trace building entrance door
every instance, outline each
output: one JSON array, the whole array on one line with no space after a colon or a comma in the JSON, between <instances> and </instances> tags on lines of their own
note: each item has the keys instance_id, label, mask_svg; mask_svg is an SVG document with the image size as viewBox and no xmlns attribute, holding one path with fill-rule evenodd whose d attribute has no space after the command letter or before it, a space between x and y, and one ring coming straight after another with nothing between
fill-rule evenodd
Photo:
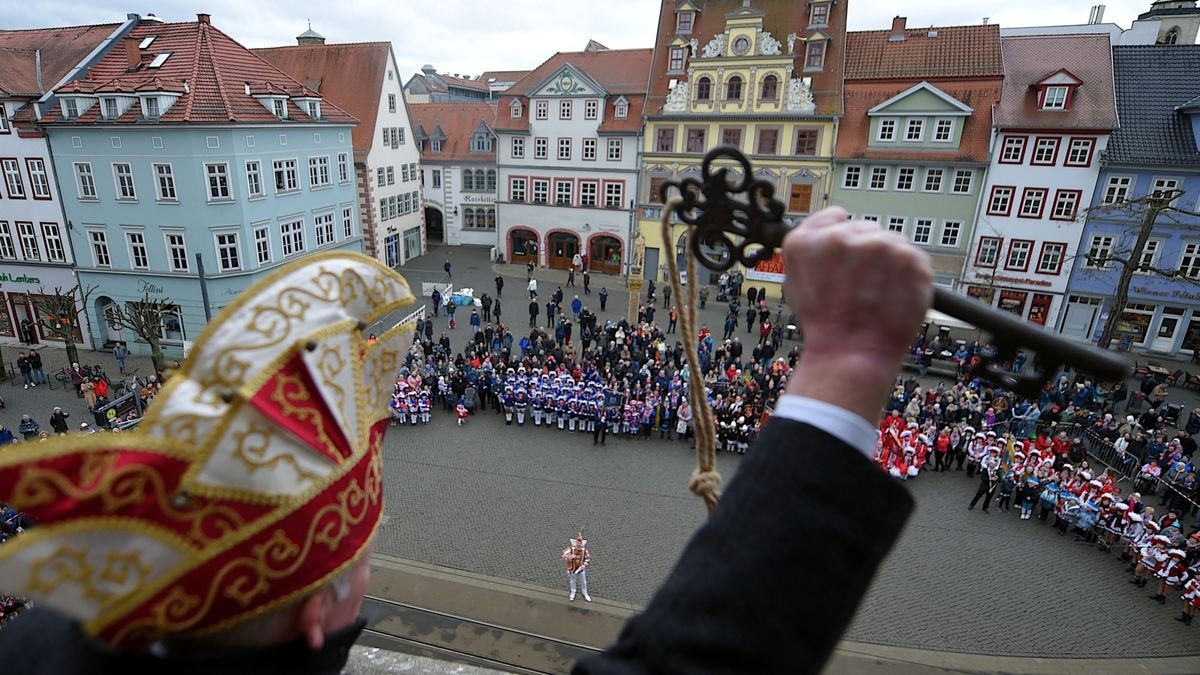
<instances>
[{"instance_id":1,"label":"building entrance door","mask_svg":"<svg viewBox=\"0 0 1200 675\"><path fill-rule=\"evenodd\" d=\"M547 237L548 255L547 263L550 268L557 269L570 269L573 265L573 257L580 252L580 245L579 238L573 234L565 232L554 232Z\"/></svg>"},{"instance_id":2,"label":"building entrance door","mask_svg":"<svg viewBox=\"0 0 1200 675\"><path fill-rule=\"evenodd\" d=\"M1184 314L1186 310L1184 308L1164 307L1162 317L1150 347L1152 351L1160 352L1173 353L1175 349L1175 343Z\"/></svg>"},{"instance_id":3,"label":"building entrance door","mask_svg":"<svg viewBox=\"0 0 1200 675\"><path fill-rule=\"evenodd\" d=\"M1079 296L1070 296L1066 308L1061 330L1062 334L1072 339L1084 341L1090 341L1090 336L1095 324L1096 316L1100 308L1101 300L1096 298L1087 298Z\"/></svg>"}]
</instances>

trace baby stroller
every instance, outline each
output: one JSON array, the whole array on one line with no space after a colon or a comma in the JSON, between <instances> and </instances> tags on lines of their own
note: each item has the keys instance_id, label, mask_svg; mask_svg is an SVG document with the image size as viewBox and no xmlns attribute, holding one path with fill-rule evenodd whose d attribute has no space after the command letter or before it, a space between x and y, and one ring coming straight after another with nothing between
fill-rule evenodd
<instances>
[{"instance_id":1,"label":"baby stroller","mask_svg":"<svg viewBox=\"0 0 1200 675\"><path fill-rule=\"evenodd\" d=\"M1182 411L1182 406L1175 404L1167 404L1163 410L1163 418L1166 423L1174 427L1179 427L1179 421Z\"/></svg>"}]
</instances>

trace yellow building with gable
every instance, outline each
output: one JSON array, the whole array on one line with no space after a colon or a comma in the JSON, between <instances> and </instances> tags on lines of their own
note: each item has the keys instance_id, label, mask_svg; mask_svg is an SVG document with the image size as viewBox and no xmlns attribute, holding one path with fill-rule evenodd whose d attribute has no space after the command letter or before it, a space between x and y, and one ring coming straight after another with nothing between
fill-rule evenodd
<instances>
[{"instance_id":1,"label":"yellow building with gable","mask_svg":"<svg viewBox=\"0 0 1200 675\"><path fill-rule=\"evenodd\" d=\"M682 267L686 225L673 225L670 242L663 242L660 223L662 183L693 177L700 181L703 156L717 146L735 146L750 158L756 178L770 181L786 208L786 218L798 219L827 205L837 126L841 113L845 39L845 2L774 0L663 0L649 82L637 218L646 245L644 274L647 279L666 280L668 255L676 255ZM745 272L748 286L767 287L768 295L777 300L782 273L778 258ZM701 283L715 282L716 275L703 270Z\"/></svg>"}]
</instances>

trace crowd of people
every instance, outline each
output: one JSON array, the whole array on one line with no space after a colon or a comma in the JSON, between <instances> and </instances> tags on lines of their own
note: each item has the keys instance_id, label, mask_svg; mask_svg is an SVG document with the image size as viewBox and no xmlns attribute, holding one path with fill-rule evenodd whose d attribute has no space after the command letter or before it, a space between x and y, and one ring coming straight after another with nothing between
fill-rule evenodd
<instances>
[{"instance_id":1,"label":"crowd of people","mask_svg":"<svg viewBox=\"0 0 1200 675\"><path fill-rule=\"evenodd\" d=\"M414 342L396 382L391 402L393 424L428 423L434 407L457 414L461 423L470 416L491 410L504 416L506 425L541 427L592 434L594 444L604 445L610 433L628 439L658 437L686 441L692 439L694 427L687 398L690 373L685 360L683 338L677 335L678 310L666 300L668 324L664 327L655 321L658 291L651 281L644 298L640 298L637 321L600 321L576 295L564 315L562 287L551 293L546 306L546 326L538 326L541 305L531 287L529 331L518 336L493 314L483 318L476 307L471 310L472 337L461 350L452 350L447 332L434 341L434 317L417 319ZM796 348L785 358L777 357L783 336L774 330L747 351L738 336L717 339L706 325L699 330L701 372L717 422L718 450L741 454L752 443L782 389L799 353ZM732 295L728 311L740 313L739 297ZM759 306L757 291L752 303Z\"/></svg>"},{"instance_id":2,"label":"crowd of people","mask_svg":"<svg viewBox=\"0 0 1200 675\"><path fill-rule=\"evenodd\" d=\"M0 545L24 531L30 524L25 516L2 502L0 502ZM29 606L28 602L20 597L0 594L0 626L17 615L17 613Z\"/></svg>"},{"instance_id":3,"label":"crowd of people","mask_svg":"<svg viewBox=\"0 0 1200 675\"><path fill-rule=\"evenodd\" d=\"M996 510L1044 525L1050 521L1061 536L1073 533L1074 542L1116 552L1133 572L1132 584L1155 586L1151 599L1164 604L1173 593L1184 602L1178 620L1189 625L1200 604L1200 496L1196 492L1194 432L1200 431L1200 408L1168 439L1163 383L1150 375L1141 385L1142 396L1130 397L1123 384L1107 387L1074 373L1060 372L1034 401L986 385L968 375L971 362L984 356L979 343L960 348L965 369L955 383L922 388L916 376L898 380L880 426L874 460L898 480L913 480L925 473L961 472L980 483L967 508L989 513L994 498ZM1144 399L1151 404L1145 411L1129 410ZM1094 459L1101 450L1108 465ZM1146 503L1158 493L1157 507ZM1185 519L1194 515L1189 534Z\"/></svg>"}]
</instances>

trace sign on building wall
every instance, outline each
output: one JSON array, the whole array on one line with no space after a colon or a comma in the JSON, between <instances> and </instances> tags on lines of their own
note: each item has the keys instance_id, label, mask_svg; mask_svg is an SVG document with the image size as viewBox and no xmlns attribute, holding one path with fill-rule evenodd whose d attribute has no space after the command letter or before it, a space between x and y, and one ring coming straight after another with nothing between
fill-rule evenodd
<instances>
[{"instance_id":1,"label":"sign on building wall","mask_svg":"<svg viewBox=\"0 0 1200 675\"><path fill-rule=\"evenodd\" d=\"M752 270L748 270L746 274L746 278L751 280L783 283L785 277L783 256L781 252L776 252L771 258L756 265Z\"/></svg>"}]
</instances>

